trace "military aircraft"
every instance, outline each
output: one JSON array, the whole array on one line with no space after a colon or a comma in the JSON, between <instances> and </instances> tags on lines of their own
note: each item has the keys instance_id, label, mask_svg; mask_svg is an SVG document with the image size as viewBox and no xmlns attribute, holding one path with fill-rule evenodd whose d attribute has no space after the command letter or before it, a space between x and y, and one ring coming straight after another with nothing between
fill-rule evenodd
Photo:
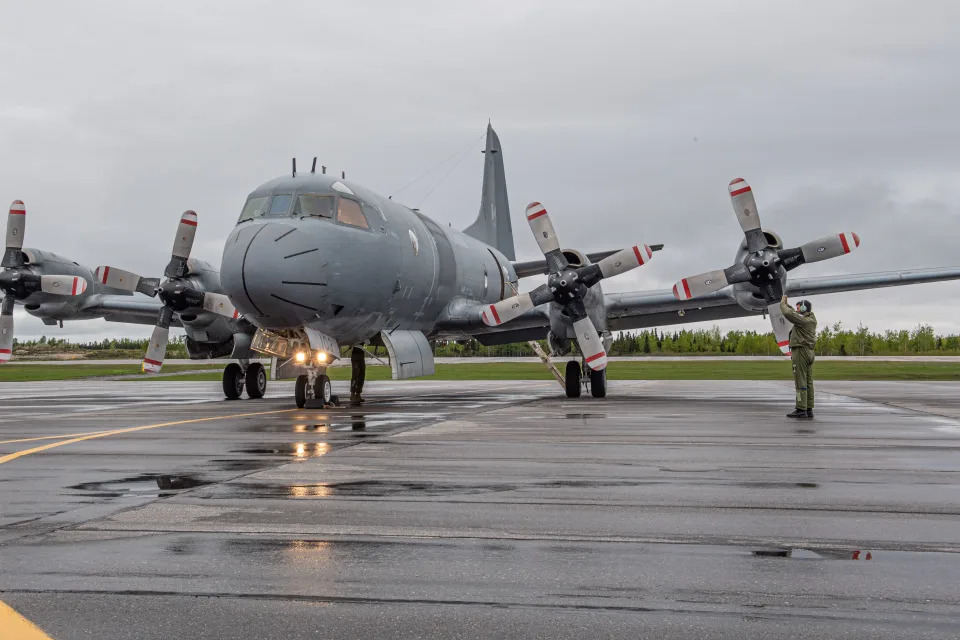
<instances>
[{"instance_id":1,"label":"military aircraft","mask_svg":"<svg viewBox=\"0 0 960 640\"><path fill-rule=\"evenodd\" d=\"M72 318L104 317L108 320L157 324L143 363L145 371L161 370L170 326L183 326L191 358L231 357L222 378L226 398L262 397L267 376L255 356L264 353L303 367L295 386L295 402L301 408L311 398L330 403L333 394L326 368L347 347L386 346L394 379L433 374L434 364L430 341L475 339L486 345L546 339L554 356L577 354L567 362L564 378L567 397L578 397L586 387L594 397L605 397L607 354L613 331L712 320L770 313L779 342L787 321L774 310L776 294L811 295L959 279L960 267L912 270L787 280L787 272L804 263L846 254L860 245L858 235L846 232L787 250L775 232L761 227L751 191L744 181L731 182L730 195L744 234L731 268L681 280L674 289L604 294L600 281L646 264L661 246L640 243L618 250L589 253L562 246L544 205L529 204L525 216L544 256L532 261L516 261L501 146L494 130L488 124L480 210L476 221L462 232L441 225L416 210L325 171L297 173L295 160L289 174L263 184L249 194L225 246L219 271L190 256L198 216L190 211L182 215L164 281L104 265L94 272L44 251L22 249L22 224L11 210L0 286L6 293L0 319L0 353L12 346L12 301L49 323ZM48 277L80 277L93 285L71 296L57 295L69 282ZM517 292L520 278L547 274L547 283L525 293Z\"/></svg>"}]
</instances>

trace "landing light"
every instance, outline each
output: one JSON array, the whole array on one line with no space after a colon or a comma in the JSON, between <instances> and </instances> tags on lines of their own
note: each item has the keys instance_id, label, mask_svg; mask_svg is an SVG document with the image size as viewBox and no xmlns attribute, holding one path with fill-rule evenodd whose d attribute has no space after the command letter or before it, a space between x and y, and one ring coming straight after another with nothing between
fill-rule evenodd
<instances>
[{"instance_id":1,"label":"landing light","mask_svg":"<svg viewBox=\"0 0 960 640\"><path fill-rule=\"evenodd\" d=\"M319 363L323 363L327 362L328 358L328 355L324 352L318 352L317 355L317 360Z\"/></svg>"},{"instance_id":2,"label":"landing light","mask_svg":"<svg viewBox=\"0 0 960 640\"><path fill-rule=\"evenodd\" d=\"M297 363L304 363L306 360L306 353L301 351L302 352L297 352L295 356L295 359Z\"/></svg>"}]
</instances>

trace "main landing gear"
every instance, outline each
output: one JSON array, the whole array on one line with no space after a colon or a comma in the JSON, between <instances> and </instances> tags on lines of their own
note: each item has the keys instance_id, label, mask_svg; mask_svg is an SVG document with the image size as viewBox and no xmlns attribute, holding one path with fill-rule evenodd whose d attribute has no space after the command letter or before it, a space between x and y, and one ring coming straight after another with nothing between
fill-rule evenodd
<instances>
[{"instance_id":1,"label":"main landing gear","mask_svg":"<svg viewBox=\"0 0 960 640\"><path fill-rule=\"evenodd\" d=\"M332 387L330 379L326 374L326 367L309 367L306 374L298 375L295 384L295 399L297 408L303 408L308 400L320 400L324 405L335 404L336 400L332 393Z\"/></svg>"},{"instance_id":2,"label":"main landing gear","mask_svg":"<svg viewBox=\"0 0 960 640\"><path fill-rule=\"evenodd\" d=\"M246 389L248 399L258 399L264 396L267 384L266 370L260 362L250 362L242 359L239 364L235 362L229 363L224 370L222 380L224 394L227 400L236 400L241 398L242 392Z\"/></svg>"},{"instance_id":3,"label":"main landing gear","mask_svg":"<svg viewBox=\"0 0 960 640\"><path fill-rule=\"evenodd\" d=\"M583 368L578 360L567 361L565 373L565 383L566 397L571 398L580 397L583 386L589 387L592 396L598 398L606 397L606 368L596 371L591 369L584 363Z\"/></svg>"}]
</instances>

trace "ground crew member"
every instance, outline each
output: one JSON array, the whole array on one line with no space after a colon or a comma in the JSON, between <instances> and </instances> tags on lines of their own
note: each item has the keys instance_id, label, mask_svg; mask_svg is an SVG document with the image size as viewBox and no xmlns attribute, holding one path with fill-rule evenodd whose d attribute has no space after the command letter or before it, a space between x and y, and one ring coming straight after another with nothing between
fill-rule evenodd
<instances>
[{"instance_id":1,"label":"ground crew member","mask_svg":"<svg viewBox=\"0 0 960 640\"><path fill-rule=\"evenodd\" d=\"M351 394L350 403L358 404L365 401L361 395L365 379L365 350L360 346L353 346L351 353L351 364L352 366L350 390Z\"/></svg>"},{"instance_id":2,"label":"ground crew member","mask_svg":"<svg viewBox=\"0 0 960 640\"><path fill-rule=\"evenodd\" d=\"M792 354L792 362L796 393L796 409L786 417L804 419L813 418L814 394L813 368L815 356L814 352L817 322L810 302L806 300L798 302L795 310L789 306L785 294L780 303L781 310L786 319L793 324L789 337L789 344Z\"/></svg>"}]
</instances>

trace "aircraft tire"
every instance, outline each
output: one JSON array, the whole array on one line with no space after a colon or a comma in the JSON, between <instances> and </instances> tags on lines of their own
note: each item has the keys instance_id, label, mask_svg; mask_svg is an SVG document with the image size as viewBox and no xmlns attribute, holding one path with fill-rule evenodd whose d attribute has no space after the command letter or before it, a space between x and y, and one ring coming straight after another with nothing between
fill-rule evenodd
<instances>
[{"instance_id":1,"label":"aircraft tire","mask_svg":"<svg viewBox=\"0 0 960 640\"><path fill-rule=\"evenodd\" d=\"M315 398L322 401L324 405L330 404L332 400L332 387L330 379L326 374L321 374L317 376L315 384Z\"/></svg>"},{"instance_id":2,"label":"aircraft tire","mask_svg":"<svg viewBox=\"0 0 960 640\"><path fill-rule=\"evenodd\" d=\"M606 395L606 370L605 368L598 371L593 370L589 370L591 396L598 398L604 398Z\"/></svg>"},{"instance_id":3,"label":"aircraft tire","mask_svg":"<svg viewBox=\"0 0 960 640\"><path fill-rule=\"evenodd\" d=\"M569 398L578 398L581 394L581 386L580 382L581 372L580 364L575 360L567 361L565 372L565 382L566 396Z\"/></svg>"},{"instance_id":4,"label":"aircraft tire","mask_svg":"<svg viewBox=\"0 0 960 640\"><path fill-rule=\"evenodd\" d=\"M297 408L304 408L307 399L306 396L306 390L308 382L308 378L306 374L302 374L297 377L295 384L295 400Z\"/></svg>"},{"instance_id":5,"label":"aircraft tire","mask_svg":"<svg viewBox=\"0 0 960 640\"><path fill-rule=\"evenodd\" d=\"M222 380L224 394L227 400L234 400L239 399L243 389L244 383L244 375L242 367L237 363L231 362L224 369Z\"/></svg>"},{"instance_id":6,"label":"aircraft tire","mask_svg":"<svg viewBox=\"0 0 960 640\"><path fill-rule=\"evenodd\" d=\"M258 399L263 397L265 393L267 385L267 379L264 366L258 362L253 362L248 367L246 372L245 379L247 394L250 399Z\"/></svg>"}]
</instances>

